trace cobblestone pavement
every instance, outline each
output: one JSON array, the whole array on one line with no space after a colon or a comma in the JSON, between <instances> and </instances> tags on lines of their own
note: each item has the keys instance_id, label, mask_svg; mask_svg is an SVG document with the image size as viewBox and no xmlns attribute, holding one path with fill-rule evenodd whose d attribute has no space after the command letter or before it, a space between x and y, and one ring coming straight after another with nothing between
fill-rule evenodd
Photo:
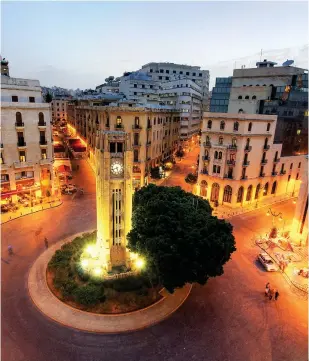
<instances>
[{"instance_id":1,"label":"cobblestone pavement","mask_svg":"<svg viewBox=\"0 0 309 361\"><path fill-rule=\"evenodd\" d=\"M44 248L43 240L45 236L49 239L50 244L76 233L96 227L94 175L86 162L81 160L80 173L73 182L84 188L86 192L84 197L64 200L64 204L47 212L41 212L6 223L2 228L2 360L9 361L155 361L159 360L170 361L308 361L307 332L308 321L307 300L294 293L279 273L266 273L256 261L258 249L252 245L251 239L254 235L268 232L271 221L261 210L231 218L237 243L237 251L226 266L224 275L211 280L204 286L195 285L190 296L183 306L167 320L151 328L129 334L108 336L82 332L62 327L42 315L31 302L26 285L29 268ZM280 297L277 302L264 299L264 288L267 281L280 290ZM292 201L274 206L274 210L284 212L287 216L293 213ZM16 253L12 257L7 256L6 249L8 240L12 244Z\"/></svg>"}]
</instances>

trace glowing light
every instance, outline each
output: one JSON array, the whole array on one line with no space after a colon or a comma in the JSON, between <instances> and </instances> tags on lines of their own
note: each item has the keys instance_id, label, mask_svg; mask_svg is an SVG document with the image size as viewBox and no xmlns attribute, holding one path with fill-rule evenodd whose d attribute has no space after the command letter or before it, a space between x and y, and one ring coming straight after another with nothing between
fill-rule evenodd
<instances>
[{"instance_id":1,"label":"glowing light","mask_svg":"<svg viewBox=\"0 0 309 361\"><path fill-rule=\"evenodd\" d=\"M83 259L81 262L81 264L83 268L87 268L89 264L89 261L87 259Z\"/></svg>"},{"instance_id":2,"label":"glowing light","mask_svg":"<svg viewBox=\"0 0 309 361\"><path fill-rule=\"evenodd\" d=\"M135 264L138 269L142 269L144 266L145 265L145 261L143 260L144 259L138 258L135 263Z\"/></svg>"},{"instance_id":3,"label":"glowing light","mask_svg":"<svg viewBox=\"0 0 309 361\"><path fill-rule=\"evenodd\" d=\"M94 258L97 254L97 250L95 246L93 245L89 245L86 249L86 250L91 256L92 257Z\"/></svg>"},{"instance_id":4,"label":"glowing light","mask_svg":"<svg viewBox=\"0 0 309 361\"><path fill-rule=\"evenodd\" d=\"M270 216L270 212L269 211L265 214L268 216Z\"/></svg>"},{"instance_id":5,"label":"glowing light","mask_svg":"<svg viewBox=\"0 0 309 361\"><path fill-rule=\"evenodd\" d=\"M93 271L93 273L97 276L101 275L103 271L102 268L97 267L97 269L96 267Z\"/></svg>"},{"instance_id":6,"label":"glowing light","mask_svg":"<svg viewBox=\"0 0 309 361\"><path fill-rule=\"evenodd\" d=\"M294 204L296 204L296 200L294 198L293 203Z\"/></svg>"},{"instance_id":7,"label":"glowing light","mask_svg":"<svg viewBox=\"0 0 309 361\"><path fill-rule=\"evenodd\" d=\"M281 215L279 218L279 221L282 221L283 219Z\"/></svg>"}]
</instances>

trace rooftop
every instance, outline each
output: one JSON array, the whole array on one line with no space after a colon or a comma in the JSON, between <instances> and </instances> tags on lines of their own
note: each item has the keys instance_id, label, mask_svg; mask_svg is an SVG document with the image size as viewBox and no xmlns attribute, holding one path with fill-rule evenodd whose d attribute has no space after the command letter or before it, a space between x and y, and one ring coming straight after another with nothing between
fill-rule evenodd
<instances>
[{"instance_id":1,"label":"rooftop","mask_svg":"<svg viewBox=\"0 0 309 361\"><path fill-rule=\"evenodd\" d=\"M204 112L203 114L203 118L213 118L228 119L249 120L255 120L276 121L277 119L277 115L268 115L240 113L230 114L232 113L222 113Z\"/></svg>"},{"instance_id":2,"label":"rooftop","mask_svg":"<svg viewBox=\"0 0 309 361\"><path fill-rule=\"evenodd\" d=\"M159 66L178 67L190 69L199 70L202 68L199 66L192 66L183 64L179 64L167 62L151 62L142 66L142 69L147 67L150 66Z\"/></svg>"},{"instance_id":3,"label":"rooftop","mask_svg":"<svg viewBox=\"0 0 309 361\"><path fill-rule=\"evenodd\" d=\"M30 87L32 88L37 87L41 89L39 80L26 79L18 78L14 78L7 76L1 75L1 84L2 88L8 88L6 87L13 88L19 88L23 89L26 87Z\"/></svg>"}]
</instances>

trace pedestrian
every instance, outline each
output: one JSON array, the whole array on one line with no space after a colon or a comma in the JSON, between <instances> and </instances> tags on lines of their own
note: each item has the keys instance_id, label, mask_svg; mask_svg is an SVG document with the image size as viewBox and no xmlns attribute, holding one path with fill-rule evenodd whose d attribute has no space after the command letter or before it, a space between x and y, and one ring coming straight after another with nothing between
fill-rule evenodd
<instances>
[{"instance_id":1,"label":"pedestrian","mask_svg":"<svg viewBox=\"0 0 309 361\"><path fill-rule=\"evenodd\" d=\"M47 250L48 248L48 241L46 237L45 236L44 243Z\"/></svg>"},{"instance_id":2,"label":"pedestrian","mask_svg":"<svg viewBox=\"0 0 309 361\"><path fill-rule=\"evenodd\" d=\"M8 245L8 252L11 256L13 253L13 249L11 245Z\"/></svg>"},{"instance_id":3,"label":"pedestrian","mask_svg":"<svg viewBox=\"0 0 309 361\"><path fill-rule=\"evenodd\" d=\"M270 287L270 283L268 282L265 287L265 296L268 296L269 295Z\"/></svg>"},{"instance_id":4,"label":"pedestrian","mask_svg":"<svg viewBox=\"0 0 309 361\"><path fill-rule=\"evenodd\" d=\"M277 289L275 292L274 300L276 301L278 299L279 295L279 293Z\"/></svg>"},{"instance_id":5,"label":"pedestrian","mask_svg":"<svg viewBox=\"0 0 309 361\"><path fill-rule=\"evenodd\" d=\"M270 289L269 294L269 300L273 300L272 299L274 295L274 289Z\"/></svg>"}]
</instances>

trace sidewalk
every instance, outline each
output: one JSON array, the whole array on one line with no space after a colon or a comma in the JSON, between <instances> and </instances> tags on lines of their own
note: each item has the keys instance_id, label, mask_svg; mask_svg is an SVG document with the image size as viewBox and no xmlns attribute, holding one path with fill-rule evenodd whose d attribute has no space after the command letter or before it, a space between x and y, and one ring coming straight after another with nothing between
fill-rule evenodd
<instances>
[{"instance_id":1,"label":"sidewalk","mask_svg":"<svg viewBox=\"0 0 309 361\"><path fill-rule=\"evenodd\" d=\"M46 269L48 263L55 251L61 247L61 245L69 241L79 235L86 232L82 232L57 243L48 249L40 255L31 268L28 279L28 289L32 300L36 306L44 315L57 322L65 326L89 332L104 333L110 334L128 332L139 330L153 325L167 318L180 307L190 294L192 286L187 285L181 289L177 289L173 294L169 294L165 290L161 293L162 297L159 301L148 307L140 310L124 314L110 315L95 314L75 309L59 300L50 290L46 281Z\"/></svg>"},{"instance_id":2,"label":"sidewalk","mask_svg":"<svg viewBox=\"0 0 309 361\"><path fill-rule=\"evenodd\" d=\"M49 209L60 206L62 204L62 200L58 198L49 202L38 205L31 207L23 207L19 209L15 212L11 212L3 213L1 215L1 220L0 224L4 224L5 223L24 216L48 209Z\"/></svg>"}]
</instances>

